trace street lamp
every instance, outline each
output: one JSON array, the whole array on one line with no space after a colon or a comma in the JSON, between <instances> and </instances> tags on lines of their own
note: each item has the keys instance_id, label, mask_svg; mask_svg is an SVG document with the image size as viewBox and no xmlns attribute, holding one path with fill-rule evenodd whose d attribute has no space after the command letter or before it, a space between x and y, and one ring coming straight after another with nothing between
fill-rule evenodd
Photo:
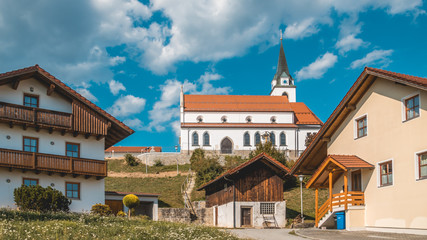
<instances>
[{"instance_id":1,"label":"street lamp","mask_svg":"<svg viewBox=\"0 0 427 240\"><path fill-rule=\"evenodd\" d=\"M179 174L178 163L178 157L176 157L177 169L177 176ZM177 154L178 146L178 145L175 145L175 151Z\"/></svg>"},{"instance_id":2,"label":"street lamp","mask_svg":"<svg viewBox=\"0 0 427 240\"><path fill-rule=\"evenodd\" d=\"M300 185L300 192L301 208L301 215L302 223L304 223L303 208L303 200L302 185L303 180L304 176L302 175L297 176L299 177Z\"/></svg>"},{"instance_id":3,"label":"street lamp","mask_svg":"<svg viewBox=\"0 0 427 240\"><path fill-rule=\"evenodd\" d=\"M148 169L147 160L147 156L148 150L151 148L147 147L145 149L145 162L146 170L146 174L148 174Z\"/></svg>"}]
</instances>

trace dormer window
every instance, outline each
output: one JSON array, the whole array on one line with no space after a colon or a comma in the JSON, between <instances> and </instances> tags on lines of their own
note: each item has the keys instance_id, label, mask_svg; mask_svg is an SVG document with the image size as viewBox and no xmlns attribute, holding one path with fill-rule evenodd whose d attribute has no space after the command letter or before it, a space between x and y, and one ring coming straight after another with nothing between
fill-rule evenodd
<instances>
[{"instance_id":1,"label":"dormer window","mask_svg":"<svg viewBox=\"0 0 427 240\"><path fill-rule=\"evenodd\" d=\"M246 122L249 123L253 122L252 121L252 117L251 116L247 116L246 118Z\"/></svg>"},{"instance_id":2,"label":"dormer window","mask_svg":"<svg viewBox=\"0 0 427 240\"><path fill-rule=\"evenodd\" d=\"M227 121L227 117L226 116L222 116L221 118L221 122L224 123L228 122Z\"/></svg>"},{"instance_id":3,"label":"dormer window","mask_svg":"<svg viewBox=\"0 0 427 240\"><path fill-rule=\"evenodd\" d=\"M270 119L271 123L276 123L277 119L275 116L272 116Z\"/></svg>"},{"instance_id":4,"label":"dormer window","mask_svg":"<svg viewBox=\"0 0 427 240\"><path fill-rule=\"evenodd\" d=\"M198 124L199 123L203 122L203 117L202 116L198 116L197 119Z\"/></svg>"}]
</instances>

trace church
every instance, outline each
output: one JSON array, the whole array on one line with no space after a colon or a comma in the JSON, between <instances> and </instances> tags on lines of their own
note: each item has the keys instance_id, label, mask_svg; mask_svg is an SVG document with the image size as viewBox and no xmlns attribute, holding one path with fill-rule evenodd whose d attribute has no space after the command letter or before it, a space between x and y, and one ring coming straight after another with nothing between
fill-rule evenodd
<instances>
[{"instance_id":1,"label":"church","mask_svg":"<svg viewBox=\"0 0 427 240\"><path fill-rule=\"evenodd\" d=\"M289 71L281 39L277 71L271 82L271 90L270 95L186 95L181 89L180 106L180 113L181 129L180 136L181 154L191 154L193 150L200 148L209 153L218 154L229 154L247 156L260 142L270 141L281 151L285 152L290 159L297 159L305 148L305 140L309 133L317 133L323 123L303 102L296 102L296 84Z\"/></svg>"}]
</instances>

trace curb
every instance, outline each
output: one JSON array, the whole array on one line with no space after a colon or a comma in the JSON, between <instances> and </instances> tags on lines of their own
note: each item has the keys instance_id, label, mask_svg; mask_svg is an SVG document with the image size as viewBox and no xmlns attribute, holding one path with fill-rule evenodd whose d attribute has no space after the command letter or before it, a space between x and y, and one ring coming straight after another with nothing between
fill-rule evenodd
<instances>
[{"instance_id":1,"label":"curb","mask_svg":"<svg viewBox=\"0 0 427 240\"><path fill-rule=\"evenodd\" d=\"M295 233L296 235L304 238L315 240L324 240L320 238L316 238L304 235L299 232L301 230L296 230Z\"/></svg>"}]
</instances>

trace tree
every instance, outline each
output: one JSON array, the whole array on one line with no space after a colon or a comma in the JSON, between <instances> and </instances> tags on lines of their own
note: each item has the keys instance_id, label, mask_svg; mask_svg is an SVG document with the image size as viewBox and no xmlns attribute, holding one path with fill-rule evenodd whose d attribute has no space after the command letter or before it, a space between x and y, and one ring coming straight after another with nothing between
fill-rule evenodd
<instances>
[{"instance_id":1,"label":"tree","mask_svg":"<svg viewBox=\"0 0 427 240\"><path fill-rule=\"evenodd\" d=\"M229 170L234 168L249 160L246 158L242 158L241 156L233 155L235 156L228 155L226 156L225 157L225 164L224 166L225 170Z\"/></svg>"},{"instance_id":2,"label":"tree","mask_svg":"<svg viewBox=\"0 0 427 240\"><path fill-rule=\"evenodd\" d=\"M217 158L211 157L205 157L205 155L204 150L200 149L196 149L193 153L190 159L192 171L193 169L196 173L196 187L198 187L217 177L218 176L223 173L224 169L219 163Z\"/></svg>"},{"instance_id":3,"label":"tree","mask_svg":"<svg viewBox=\"0 0 427 240\"><path fill-rule=\"evenodd\" d=\"M18 207L23 210L31 210L43 212L48 211L60 211L69 212L69 205L71 204L71 200L67 199L59 190L54 189L49 186L46 188L41 187L40 185L30 186L22 185L22 186L14 190L14 199Z\"/></svg>"},{"instance_id":4,"label":"tree","mask_svg":"<svg viewBox=\"0 0 427 240\"><path fill-rule=\"evenodd\" d=\"M128 166L137 166L138 164L137 159L136 161L136 157L131 154L128 153L124 155L125 161Z\"/></svg>"},{"instance_id":5,"label":"tree","mask_svg":"<svg viewBox=\"0 0 427 240\"><path fill-rule=\"evenodd\" d=\"M251 159L258 155L258 154L265 153L280 162L286 166L287 164L287 158L285 154L281 152L269 141L266 141L268 142L258 144L255 150L251 151L249 155L250 160Z\"/></svg>"},{"instance_id":6,"label":"tree","mask_svg":"<svg viewBox=\"0 0 427 240\"><path fill-rule=\"evenodd\" d=\"M128 218L130 218L131 214L131 211L135 211L133 210L139 205L140 201L138 197L136 195L132 194L127 194L123 199L123 204L127 207L129 208L128 214Z\"/></svg>"},{"instance_id":7,"label":"tree","mask_svg":"<svg viewBox=\"0 0 427 240\"><path fill-rule=\"evenodd\" d=\"M305 147L308 147L312 141L313 141L315 136L316 136L316 133L307 133L307 135L305 141Z\"/></svg>"}]
</instances>

